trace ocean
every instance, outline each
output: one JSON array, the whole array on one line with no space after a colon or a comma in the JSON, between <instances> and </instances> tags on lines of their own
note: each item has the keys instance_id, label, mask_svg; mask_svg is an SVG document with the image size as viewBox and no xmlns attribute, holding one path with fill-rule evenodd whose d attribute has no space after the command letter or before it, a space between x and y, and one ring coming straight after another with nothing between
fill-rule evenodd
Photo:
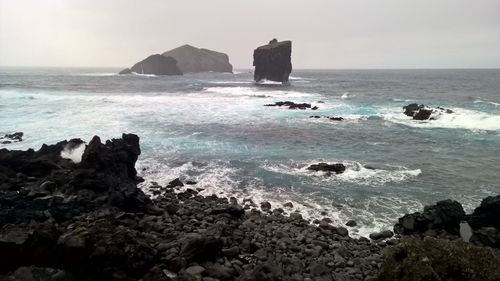
<instances>
[{"instance_id":1,"label":"ocean","mask_svg":"<svg viewBox=\"0 0 500 281\"><path fill-rule=\"evenodd\" d=\"M274 208L290 202L308 219L328 217L340 225L352 219L359 225L348 229L355 236L366 236L373 231L388 229L404 214L421 210L423 206L448 198L460 201L468 212L472 211L485 196L500 194L500 70L293 70L289 86L273 83L254 84L252 70L240 70L232 74L206 73L161 77L149 75L115 75L121 69L59 68L0 68L0 135L20 131L25 133L23 142L0 144L0 148L15 149L39 148L43 144L78 137L88 141L96 134L103 140L120 137L123 132L140 135L142 152L137 167L140 175L147 180L140 186L146 190L151 180L163 185L176 178L196 181L203 195L233 196L239 199L250 198L256 203L269 200ZM453 110L454 114L444 114L431 121L416 121L403 114L402 107L410 103L420 103L431 106L441 106ZM317 162L344 163L347 168L344 174L332 175L306 170L309 165ZM263 106L278 101L306 102L319 107L316 111ZM308 118L312 115L344 117L344 121L331 121L325 118Z\"/></svg>"}]
</instances>

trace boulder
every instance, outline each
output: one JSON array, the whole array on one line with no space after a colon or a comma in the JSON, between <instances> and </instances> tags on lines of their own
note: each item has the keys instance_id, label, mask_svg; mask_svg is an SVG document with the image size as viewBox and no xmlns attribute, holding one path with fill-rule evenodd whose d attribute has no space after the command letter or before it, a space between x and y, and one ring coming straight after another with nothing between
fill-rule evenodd
<instances>
[{"instance_id":1,"label":"boulder","mask_svg":"<svg viewBox=\"0 0 500 281\"><path fill-rule=\"evenodd\" d=\"M0 137L0 140L4 140L6 142L8 141L9 143L13 141L18 141L16 142L22 141L22 138L24 134L23 132L14 132L16 133L8 134L4 135L4 138Z\"/></svg>"},{"instance_id":2,"label":"boulder","mask_svg":"<svg viewBox=\"0 0 500 281\"><path fill-rule=\"evenodd\" d=\"M413 103L403 107L404 112L403 113L408 116L412 117L415 120L434 120L438 117L431 117L432 114L435 113L439 115L444 113L449 114L453 113L453 111L442 107L438 107L434 108L428 107L422 104Z\"/></svg>"},{"instance_id":3,"label":"boulder","mask_svg":"<svg viewBox=\"0 0 500 281\"><path fill-rule=\"evenodd\" d=\"M254 50L253 59L253 66L255 66L254 76L254 80L258 82L264 79L284 83L288 82L290 73L292 72L291 56L292 41L285 41L279 42L275 39L272 39L267 45L261 46Z\"/></svg>"},{"instance_id":4,"label":"boulder","mask_svg":"<svg viewBox=\"0 0 500 281\"><path fill-rule=\"evenodd\" d=\"M212 237L202 236L198 234L190 234L185 237L179 255L187 260L188 262L193 261L213 261L218 256L222 253L223 242L221 239Z\"/></svg>"},{"instance_id":5,"label":"boulder","mask_svg":"<svg viewBox=\"0 0 500 281\"><path fill-rule=\"evenodd\" d=\"M430 109L421 108L413 117L414 120L425 120L429 119L433 111Z\"/></svg>"},{"instance_id":6,"label":"boulder","mask_svg":"<svg viewBox=\"0 0 500 281\"><path fill-rule=\"evenodd\" d=\"M166 57L171 57L175 59L180 70L184 73L209 72L209 71L216 72L225 72L232 73L232 66L229 62L229 58L227 54L222 53L189 45L184 45L161 54Z\"/></svg>"},{"instance_id":7,"label":"boulder","mask_svg":"<svg viewBox=\"0 0 500 281\"><path fill-rule=\"evenodd\" d=\"M373 240L378 240L383 239L390 238L394 235L392 231L388 230L384 230L386 231L375 232L370 234L369 237Z\"/></svg>"},{"instance_id":8,"label":"boulder","mask_svg":"<svg viewBox=\"0 0 500 281\"><path fill-rule=\"evenodd\" d=\"M308 170L315 171L334 172L337 174L340 174L344 172L346 168L344 164L340 163L333 164L323 163L317 163L319 164L314 164L309 166L307 169Z\"/></svg>"},{"instance_id":9,"label":"boulder","mask_svg":"<svg viewBox=\"0 0 500 281\"><path fill-rule=\"evenodd\" d=\"M462 206L458 201L448 200L439 201L434 205L424 207L423 213L418 212L411 214L407 214L398 219L398 223L394 227L394 232L400 234L422 234L429 230L443 230L452 234L459 234L460 223L465 217L465 212Z\"/></svg>"},{"instance_id":10,"label":"boulder","mask_svg":"<svg viewBox=\"0 0 500 281\"><path fill-rule=\"evenodd\" d=\"M469 221L468 219L469 224L473 229L477 229L483 227L490 226L495 228L500 229L500 221L499 217L500 211L500 195L495 196L490 196L483 199L479 207L476 208L470 216Z\"/></svg>"},{"instance_id":11,"label":"boulder","mask_svg":"<svg viewBox=\"0 0 500 281\"><path fill-rule=\"evenodd\" d=\"M425 237L423 240L418 238L407 238L402 240L398 245L386 248L384 255L384 260L380 269L378 281L393 281L397 280L416 281L427 281L450 280L473 281L480 280L487 281L500 280L500 256L490 248L478 247L460 240L452 241Z\"/></svg>"},{"instance_id":12,"label":"boulder","mask_svg":"<svg viewBox=\"0 0 500 281\"><path fill-rule=\"evenodd\" d=\"M130 68L130 72L126 69L121 71L120 74L128 74L134 72L134 73L143 74L166 75L181 75L183 74L177 65L177 61L174 58L170 57L163 56L159 54L154 54L139 62Z\"/></svg>"},{"instance_id":13,"label":"boulder","mask_svg":"<svg viewBox=\"0 0 500 281\"><path fill-rule=\"evenodd\" d=\"M406 115L412 117L416 114L415 113L419 111L420 109L426 107L422 104L413 103L408 105L407 105L403 107L404 113Z\"/></svg>"}]
</instances>

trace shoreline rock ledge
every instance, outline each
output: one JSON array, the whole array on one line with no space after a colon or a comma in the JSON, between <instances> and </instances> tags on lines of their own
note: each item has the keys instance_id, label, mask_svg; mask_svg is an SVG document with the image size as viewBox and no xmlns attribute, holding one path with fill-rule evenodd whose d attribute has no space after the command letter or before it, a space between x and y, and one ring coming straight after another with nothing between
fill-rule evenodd
<instances>
[{"instance_id":1,"label":"shoreline rock ledge","mask_svg":"<svg viewBox=\"0 0 500 281\"><path fill-rule=\"evenodd\" d=\"M289 79L289 76L292 70L291 57L292 41L284 41L278 42L278 39L273 39L267 45L261 46L254 50L253 59L254 57L253 66L255 66L254 76L254 80L258 82L264 79L278 82L287 83Z\"/></svg>"}]
</instances>

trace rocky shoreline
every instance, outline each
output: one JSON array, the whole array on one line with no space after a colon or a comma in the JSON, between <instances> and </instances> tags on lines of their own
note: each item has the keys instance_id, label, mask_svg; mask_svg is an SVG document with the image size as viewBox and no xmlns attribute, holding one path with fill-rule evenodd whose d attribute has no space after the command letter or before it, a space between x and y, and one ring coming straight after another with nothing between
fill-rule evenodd
<instances>
[{"instance_id":1,"label":"rocky shoreline","mask_svg":"<svg viewBox=\"0 0 500 281\"><path fill-rule=\"evenodd\" d=\"M311 224L297 212L284 215L289 206L278 207L263 203L260 207L249 207L236 199L199 195L194 182L185 182L190 187L181 192L176 191L176 187L185 184L177 179L165 187L152 183L150 187L156 196L150 198L136 186L140 180L134 166L140 154L139 137L132 134L123 134L122 138L103 142L96 136L87 144L79 163L61 157L61 152L74 150L84 143L78 139L43 146L40 150L14 151L0 150L0 280L301 280L460 280L447 278L461 276L463 280L500 280L500 274L494 264L500 262L497 236L499 227L494 216L498 211L500 196L486 198L473 214L467 215L453 202L426 207L425 212L405 215L395 227L396 236L390 231L373 234L370 239L350 237L346 228L332 225L331 220L324 218ZM470 222L476 236L481 232L482 239L470 238L477 246L460 241L460 233L455 232L463 220ZM461 268L444 267L442 257L446 251L462 254L459 261L454 261ZM420 264L412 260L417 256ZM425 252L426 248L436 250Z\"/></svg>"}]
</instances>

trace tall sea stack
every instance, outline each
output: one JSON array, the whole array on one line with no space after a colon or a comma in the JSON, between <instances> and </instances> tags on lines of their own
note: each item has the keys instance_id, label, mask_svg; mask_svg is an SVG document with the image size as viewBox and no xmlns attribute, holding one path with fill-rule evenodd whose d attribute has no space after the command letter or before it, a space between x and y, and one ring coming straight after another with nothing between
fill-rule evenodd
<instances>
[{"instance_id":1,"label":"tall sea stack","mask_svg":"<svg viewBox=\"0 0 500 281\"><path fill-rule=\"evenodd\" d=\"M255 66L254 76L254 80L258 82L264 79L285 83L289 81L289 75L292 71L291 56L292 41L284 41L278 42L277 39L273 39L267 45L261 46L254 50L253 58L254 57L253 65Z\"/></svg>"}]
</instances>

